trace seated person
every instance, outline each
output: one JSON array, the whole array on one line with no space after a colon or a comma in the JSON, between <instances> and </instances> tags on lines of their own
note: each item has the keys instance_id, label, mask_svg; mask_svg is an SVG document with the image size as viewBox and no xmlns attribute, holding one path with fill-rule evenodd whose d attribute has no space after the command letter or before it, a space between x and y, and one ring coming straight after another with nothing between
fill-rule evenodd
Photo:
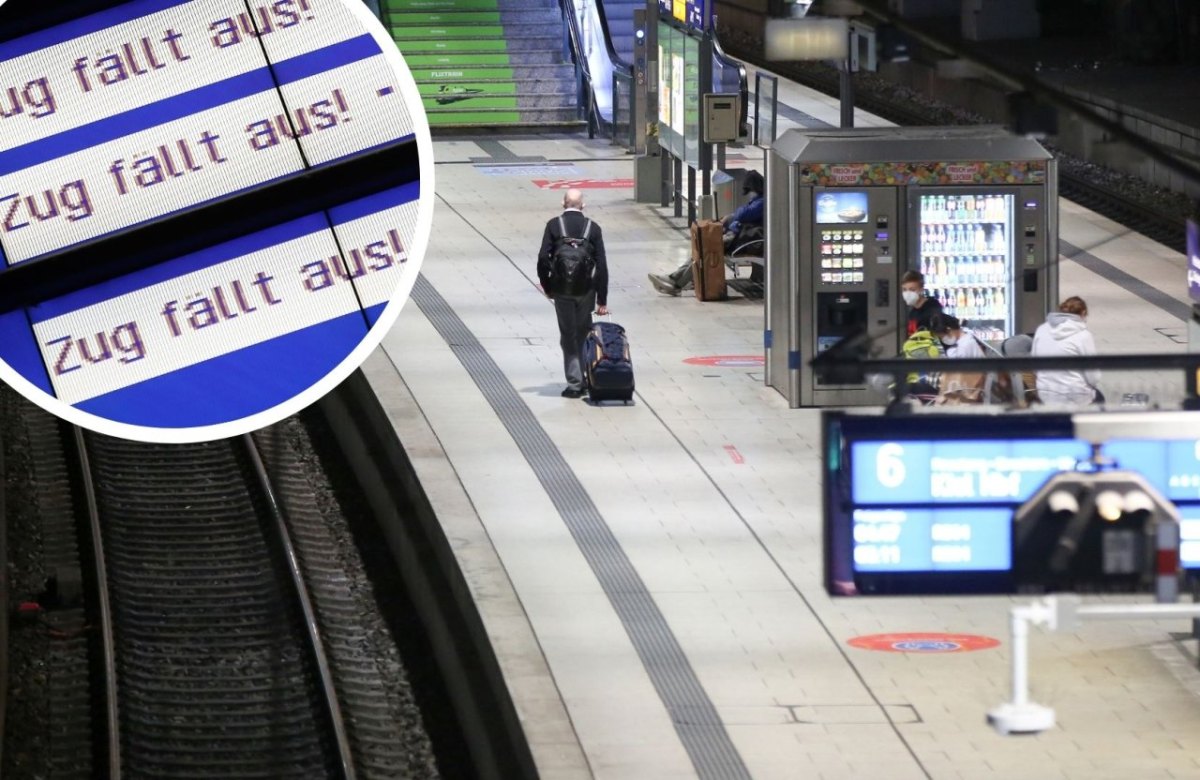
<instances>
[{"instance_id":1,"label":"seated person","mask_svg":"<svg viewBox=\"0 0 1200 780\"><path fill-rule=\"evenodd\" d=\"M1021 409L1038 402L1035 373L1031 371L1001 373L1001 380L1007 375L1007 384L1011 388L1012 402ZM1007 357L1027 357L1032 355L1033 337L1028 334L1019 334L1006 339L1001 346L1001 354Z\"/></svg>"},{"instance_id":2,"label":"seated person","mask_svg":"<svg viewBox=\"0 0 1200 780\"><path fill-rule=\"evenodd\" d=\"M727 252L757 238L761 239L765 205L763 176L755 171L749 171L743 183L743 195L753 194L748 202L721 220L724 227L723 241ZM690 259L669 275L648 274L648 278L656 290L667 295L677 296L692 283L692 264ZM761 266L755 265L750 277L754 281L761 281Z\"/></svg>"},{"instance_id":3,"label":"seated person","mask_svg":"<svg viewBox=\"0 0 1200 780\"><path fill-rule=\"evenodd\" d=\"M987 356L984 343L955 317L939 312L930 318L929 331L946 350L946 356L951 359L963 359L982 358ZM990 399L995 376L978 372L954 372L949 370L941 375L937 404L980 403Z\"/></svg>"}]
</instances>

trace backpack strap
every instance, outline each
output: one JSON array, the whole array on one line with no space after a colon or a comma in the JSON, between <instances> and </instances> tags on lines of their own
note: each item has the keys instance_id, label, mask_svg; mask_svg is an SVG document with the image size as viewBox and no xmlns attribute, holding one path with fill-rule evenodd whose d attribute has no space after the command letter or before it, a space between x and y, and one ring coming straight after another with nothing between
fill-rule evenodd
<instances>
[{"instance_id":1,"label":"backpack strap","mask_svg":"<svg viewBox=\"0 0 1200 780\"><path fill-rule=\"evenodd\" d=\"M565 226L565 222L563 217L561 214L558 218L558 221L560 229L560 237L569 237Z\"/></svg>"},{"instance_id":2,"label":"backpack strap","mask_svg":"<svg viewBox=\"0 0 1200 780\"><path fill-rule=\"evenodd\" d=\"M583 240L588 240L590 229L592 225L592 221L589 219L587 219L584 232L581 238Z\"/></svg>"}]
</instances>

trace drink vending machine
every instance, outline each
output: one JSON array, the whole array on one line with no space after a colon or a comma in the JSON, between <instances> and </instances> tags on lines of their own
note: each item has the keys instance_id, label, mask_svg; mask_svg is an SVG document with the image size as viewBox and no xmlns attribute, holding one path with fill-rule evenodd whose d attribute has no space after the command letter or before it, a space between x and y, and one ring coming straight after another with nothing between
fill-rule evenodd
<instances>
[{"instance_id":1,"label":"drink vending machine","mask_svg":"<svg viewBox=\"0 0 1200 780\"><path fill-rule=\"evenodd\" d=\"M924 274L926 292L979 337L997 346L1008 336L1034 331L1058 300L1056 161L1040 144L997 127L932 128L877 128L788 131L769 149L767 163L766 263L767 275L765 328L766 380L796 407L874 404L886 400L882 391L868 385L822 384L808 365L813 357L862 327L872 335L876 357L897 356L906 337L907 311L900 292L901 278L910 269Z\"/></svg>"}]
</instances>

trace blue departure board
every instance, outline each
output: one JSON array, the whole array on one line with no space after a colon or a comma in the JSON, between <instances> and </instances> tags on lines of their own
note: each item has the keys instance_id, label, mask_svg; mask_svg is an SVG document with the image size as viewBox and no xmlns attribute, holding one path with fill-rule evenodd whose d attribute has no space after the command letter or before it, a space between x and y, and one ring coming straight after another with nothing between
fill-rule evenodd
<instances>
[{"instance_id":1,"label":"blue departure board","mask_svg":"<svg viewBox=\"0 0 1200 780\"><path fill-rule=\"evenodd\" d=\"M1009 592L1012 587L1014 515L1055 473L1095 468L1091 443L1072 438L1069 415L1030 416L1012 420L970 418L971 438L963 438L963 419L947 417L932 420L832 416L827 438L838 445L827 453L825 494L828 577L843 589L852 580L868 592L925 593ZM1136 471L1177 508L1181 517L1181 566L1200 571L1200 440L1165 441L1114 439L1100 446L1100 467Z\"/></svg>"}]
</instances>

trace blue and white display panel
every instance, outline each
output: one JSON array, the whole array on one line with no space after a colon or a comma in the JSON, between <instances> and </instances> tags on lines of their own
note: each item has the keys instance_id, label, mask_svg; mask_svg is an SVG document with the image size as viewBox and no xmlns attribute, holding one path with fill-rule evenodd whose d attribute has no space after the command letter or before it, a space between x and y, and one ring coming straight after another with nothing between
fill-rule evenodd
<instances>
[{"instance_id":1,"label":"blue and white display panel","mask_svg":"<svg viewBox=\"0 0 1200 780\"><path fill-rule=\"evenodd\" d=\"M851 447L852 473L852 497L855 504L1004 503L1023 503L1055 472L1074 469L1077 463L1091 456L1087 443L1075 440L951 440L938 441L855 442Z\"/></svg>"},{"instance_id":2,"label":"blue and white display panel","mask_svg":"<svg viewBox=\"0 0 1200 780\"><path fill-rule=\"evenodd\" d=\"M0 247L9 266L383 145L412 138L415 129L396 76L381 47L343 0L281 0L248 6L240 0L136 0L0 45Z\"/></svg>"},{"instance_id":3,"label":"blue and white display panel","mask_svg":"<svg viewBox=\"0 0 1200 780\"><path fill-rule=\"evenodd\" d=\"M914 509L857 509L853 511L854 566L856 570L897 572L908 571L1003 571L1011 568L1011 509L978 508Z\"/></svg>"},{"instance_id":4,"label":"blue and white display panel","mask_svg":"<svg viewBox=\"0 0 1200 780\"><path fill-rule=\"evenodd\" d=\"M1095 454L1091 443L1072 438L1073 424L1070 415L1045 415L999 419L968 418L972 438L962 438L965 419L957 416L913 418L875 418L827 413L827 467L825 484L827 585L834 593L1000 593L1013 591L1013 513L1057 472L1116 468L1137 472L1176 506L1181 518L1181 566L1200 571L1200 440L1158 440L1113 439L1103 443Z\"/></svg>"},{"instance_id":5,"label":"blue and white display panel","mask_svg":"<svg viewBox=\"0 0 1200 780\"><path fill-rule=\"evenodd\" d=\"M361 342L402 281L409 287L417 270L408 266L407 248L416 229L419 183L413 183L230 241L30 308L28 340L22 343L19 324L8 314L1 357L35 384L70 405L115 422L160 428L214 425L268 410L305 390L334 369Z\"/></svg>"}]
</instances>

